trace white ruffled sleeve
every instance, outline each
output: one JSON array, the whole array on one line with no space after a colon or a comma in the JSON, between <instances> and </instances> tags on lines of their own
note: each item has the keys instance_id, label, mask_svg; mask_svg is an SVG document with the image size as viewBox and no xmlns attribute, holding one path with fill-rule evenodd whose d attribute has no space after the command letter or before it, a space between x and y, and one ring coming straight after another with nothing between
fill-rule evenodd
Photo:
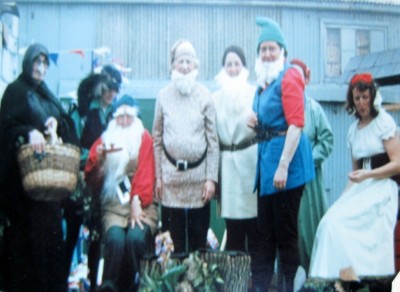
<instances>
[{"instance_id":1,"label":"white ruffled sleeve","mask_svg":"<svg viewBox=\"0 0 400 292\"><path fill-rule=\"evenodd\" d=\"M396 134L397 126L394 120L391 115L381 108L378 115L375 119L376 119L376 121L374 129L376 135L382 140L386 140L395 136Z\"/></svg>"}]
</instances>

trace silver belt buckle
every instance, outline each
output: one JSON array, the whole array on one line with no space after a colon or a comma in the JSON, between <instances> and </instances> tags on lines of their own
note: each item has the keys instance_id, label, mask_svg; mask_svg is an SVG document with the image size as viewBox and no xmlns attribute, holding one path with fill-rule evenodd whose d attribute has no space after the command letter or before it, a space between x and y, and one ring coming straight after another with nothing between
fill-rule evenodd
<instances>
[{"instance_id":1,"label":"silver belt buckle","mask_svg":"<svg viewBox=\"0 0 400 292\"><path fill-rule=\"evenodd\" d=\"M186 171L188 168L188 164L187 160L177 160L176 162L176 166L178 171Z\"/></svg>"}]
</instances>

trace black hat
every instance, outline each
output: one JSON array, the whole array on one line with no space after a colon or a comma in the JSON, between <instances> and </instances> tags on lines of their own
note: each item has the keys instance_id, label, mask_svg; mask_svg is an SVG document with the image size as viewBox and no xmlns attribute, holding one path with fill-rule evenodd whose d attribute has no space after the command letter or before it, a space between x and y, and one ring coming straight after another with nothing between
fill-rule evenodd
<instances>
[{"instance_id":1,"label":"black hat","mask_svg":"<svg viewBox=\"0 0 400 292\"><path fill-rule=\"evenodd\" d=\"M109 89L119 91L121 83L122 83L122 79L120 71L114 66L110 64L109 65L105 65L102 69L101 73L106 75L110 78L109 79L108 85Z\"/></svg>"},{"instance_id":2,"label":"black hat","mask_svg":"<svg viewBox=\"0 0 400 292\"><path fill-rule=\"evenodd\" d=\"M78 87L77 93L78 99L78 111L81 116L86 116L89 111L90 105L92 100L100 98L104 91L109 89L108 82L109 77L104 74L94 73L89 75L81 81Z\"/></svg>"}]
</instances>

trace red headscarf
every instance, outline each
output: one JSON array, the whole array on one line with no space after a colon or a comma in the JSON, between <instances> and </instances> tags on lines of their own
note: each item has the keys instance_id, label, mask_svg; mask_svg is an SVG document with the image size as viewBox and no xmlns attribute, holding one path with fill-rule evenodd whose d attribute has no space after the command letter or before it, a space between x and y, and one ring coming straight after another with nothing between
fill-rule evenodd
<instances>
[{"instance_id":1,"label":"red headscarf","mask_svg":"<svg viewBox=\"0 0 400 292\"><path fill-rule=\"evenodd\" d=\"M359 74L355 74L352 78L350 82L351 85L355 85L356 83L360 82L368 84L371 84L373 80L372 74L370 73L361 73Z\"/></svg>"}]
</instances>

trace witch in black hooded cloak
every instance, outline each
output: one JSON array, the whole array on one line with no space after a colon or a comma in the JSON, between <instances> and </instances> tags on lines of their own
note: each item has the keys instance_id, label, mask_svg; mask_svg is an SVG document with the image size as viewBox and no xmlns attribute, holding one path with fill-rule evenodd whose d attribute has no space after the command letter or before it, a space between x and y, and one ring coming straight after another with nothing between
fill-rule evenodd
<instances>
[{"instance_id":1,"label":"witch in black hooded cloak","mask_svg":"<svg viewBox=\"0 0 400 292\"><path fill-rule=\"evenodd\" d=\"M24 191L17 161L17 152L20 146L29 143L35 148L43 144L47 122L52 116L57 122L57 134L64 143L79 144L74 125L71 119L58 101L48 88L43 80L49 64L49 54L47 48L40 44L32 44L26 51L22 65L22 72L16 80L9 85L6 89L1 102L0 115L0 152L2 156L0 163L0 211L8 217L10 225L5 232L5 246L7 263L2 263L6 281L5 285L6 291L67 291L67 283L63 274L65 264L63 235L62 228L62 210L61 203L31 200Z\"/></svg>"}]
</instances>

